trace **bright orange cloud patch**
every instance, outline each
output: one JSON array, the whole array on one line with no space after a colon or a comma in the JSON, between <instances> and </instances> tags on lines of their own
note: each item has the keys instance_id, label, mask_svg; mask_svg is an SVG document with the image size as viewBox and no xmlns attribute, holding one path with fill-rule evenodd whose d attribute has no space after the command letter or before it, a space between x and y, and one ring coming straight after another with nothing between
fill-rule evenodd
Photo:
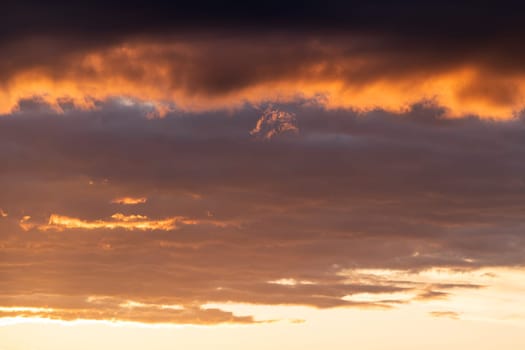
<instances>
[{"instance_id":1,"label":"bright orange cloud patch","mask_svg":"<svg viewBox=\"0 0 525 350\"><path fill-rule=\"evenodd\" d=\"M117 213L111 216L111 220L97 220L91 221L54 214L51 215L47 224L38 226L38 229L43 231L50 230L54 230L61 231L67 229L84 229L88 230L105 229L115 229L120 228L128 230L159 230L168 231L176 229L178 223L188 225L196 224L197 221L178 216L159 220L154 220L150 219L146 216L140 215L126 215Z\"/></svg>"},{"instance_id":2,"label":"bright orange cloud patch","mask_svg":"<svg viewBox=\"0 0 525 350\"><path fill-rule=\"evenodd\" d=\"M128 205L142 204L147 202L147 198L143 197L120 197L112 200L111 203L119 204Z\"/></svg>"}]
</instances>

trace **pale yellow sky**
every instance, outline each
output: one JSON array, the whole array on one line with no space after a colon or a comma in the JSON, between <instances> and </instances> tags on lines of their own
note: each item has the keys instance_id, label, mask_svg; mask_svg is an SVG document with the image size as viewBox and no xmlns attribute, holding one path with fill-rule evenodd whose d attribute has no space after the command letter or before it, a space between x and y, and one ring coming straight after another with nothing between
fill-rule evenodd
<instances>
[{"instance_id":1,"label":"pale yellow sky","mask_svg":"<svg viewBox=\"0 0 525 350\"><path fill-rule=\"evenodd\" d=\"M236 316L254 315L256 320L281 320L273 323L238 325L193 326L189 325L147 325L138 323L87 321L54 321L38 319L2 319L0 330L0 350L58 350L125 349L130 350L147 349L160 350L183 349L287 349L316 350L322 348L334 350L341 349L392 350L423 349L465 349L488 350L496 349L519 350L525 348L525 269L494 268L468 272L457 272L443 269L411 274L405 272L369 270L369 274L391 278L404 278L423 283L456 283L462 281L484 285L476 290L459 288L451 292L448 298L417 302L413 301L388 310L374 309L344 308L320 310L309 307L287 306L272 306L241 304L211 304L207 306L233 312ZM399 293L379 296L393 300L407 300Z\"/></svg>"},{"instance_id":2,"label":"pale yellow sky","mask_svg":"<svg viewBox=\"0 0 525 350\"><path fill-rule=\"evenodd\" d=\"M379 311L347 310L338 310L324 311L308 310L308 321L301 324L282 323L242 326L184 326L150 327L115 325L109 325L100 323L67 325L55 323L20 324L0 327L1 350L65 350L120 349L137 350L142 349L165 350L180 349L226 349L230 350L243 349L285 349L290 350L345 349L388 350L429 349L467 349L488 350L497 349L520 350L525 347L525 327L513 324L473 321L454 320L446 318L434 318L414 310Z\"/></svg>"}]
</instances>

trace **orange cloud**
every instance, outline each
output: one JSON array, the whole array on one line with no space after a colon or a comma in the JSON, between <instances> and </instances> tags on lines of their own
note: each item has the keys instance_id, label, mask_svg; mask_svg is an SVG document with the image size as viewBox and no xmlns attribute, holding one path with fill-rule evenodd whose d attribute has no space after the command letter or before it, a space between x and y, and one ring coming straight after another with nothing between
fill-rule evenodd
<instances>
[{"instance_id":1,"label":"orange cloud","mask_svg":"<svg viewBox=\"0 0 525 350\"><path fill-rule=\"evenodd\" d=\"M112 200L111 203L119 204L128 205L142 204L147 202L147 198L143 197L120 197Z\"/></svg>"},{"instance_id":2,"label":"orange cloud","mask_svg":"<svg viewBox=\"0 0 525 350\"><path fill-rule=\"evenodd\" d=\"M178 223L186 225L193 225L197 223L195 220L190 220L186 218L178 216L160 220L150 220L147 216L139 215L125 215L120 213L116 213L110 217L114 220L95 220L91 221L54 214L51 215L47 224L38 226L38 229L43 231L52 230L62 231L66 229L84 229L88 230L103 229L115 229L120 228L128 230L159 230L168 231L176 229Z\"/></svg>"},{"instance_id":3,"label":"orange cloud","mask_svg":"<svg viewBox=\"0 0 525 350\"><path fill-rule=\"evenodd\" d=\"M70 58L64 58L55 66L25 66L9 73L6 83L0 89L0 113L9 113L16 109L20 100L37 96L59 111L65 101L73 103L77 108L90 109L97 107L95 101L118 97L123 104L136 104L142 106L152 114L162 115L174 108L196 111L239 107L246 103L258 104L266 101L285 102L308 99L330 109L347 108L363 111L379 108L395 112L406 111L412 104L424 101L432 101L447 108L450 116L473 114L485 117L508 119L525 107L525 75L518 71L509 73L498 71L499 64L487 65L475 57L442 65L425 56L420 63L408 54L404 55L386 50L371 52L361 48L357 39L338 43L304 39L300 44L274 42L270 40L259 49L240 39L236 41L224 41L220 51L217 46L222 40L197 40L193 42L167 41L152 43L133 41L77 54Z\"/></svg>"}]
</instances>

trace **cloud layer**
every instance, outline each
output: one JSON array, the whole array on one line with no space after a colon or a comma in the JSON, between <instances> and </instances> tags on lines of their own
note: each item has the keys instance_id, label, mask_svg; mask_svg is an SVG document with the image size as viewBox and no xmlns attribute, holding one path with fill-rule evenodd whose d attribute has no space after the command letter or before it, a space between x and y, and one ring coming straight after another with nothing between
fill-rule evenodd
<instances>
[{"instance_id":1,"label":"cloud layer","mask_svg":"<svg viewBox=\"0 0 525 350\"><path fill-rule=\"evenodd\" d=\"M235 112L169 113L162 119L147 119L141 106L125 104L119 99L100 104L97 111L69 109L60 115L39 101L25 101L17 114L0 118L0 182L3 188L0 206L7 215L0 218L1 274L1 306L38 308L2 311L4 316L27 315L65 319L84 318L187 323L257 322L220 311L202 310L204 304L231 302L272 305L290 304L318 307L394 307L402 303L446 298L456 290L485 288L478 283L423 281L415 277L382 280L367 270L395 270L413 273L438 268L469 271L477 268L523 266L525 246L523 234L524 147L525 128L522 119L494 122L474 118L446 119L444 110L431 105L415 105L402 115L378 110L363 114L346 111L328 111L310 101L277 106L284 115L294 115L299 133L285 133L261 143L250 134L261 118L261 109L246 107ZM137 205L112 204L113 199L122 198L148 198ZM165 308L161 305L180 305L182 309Z\"/></svg>"},{"instance_id":2,"label":"cloud layer","mask_svg":"<svg viewBox=\"0 0 525 350\"><path fill-rule=\"evenodd\" d=\"M338 31L332 34L320 33L287 32L281 35L257 32L251 35L234 35L220 30L215 34L189 34L185 36L175 33L156 36L129 36L100 45L80 42L75 47L67 37L37 36L0 44L3 54L14 59L0 61L0 73L3 83L0 87L0 113L14 112L21 100L37 97L46 101L59 111L72 104L78 108L93 109L100 102L119 96L130 103L140 103L161 116L174 109L195 111L228 110L241 107L247 103L257 106L267 102L294 103L308 98L329 109L350 109L367 112L378 108L396 112L405 112L414 104L429 100L446 108L449 116L473 115L490 118L510 119L525 107L525 83L523 67L520 63L525 56L520 45L511 39L491 38L479 45L439 41L431 45L423 41L385 33L370 33Z\"/></svg>"},{"instance_id":3,"label":"cloud layer","mask_svg":"<svg viewBox=\"0 0 525 350\"><path fill-rule=\"evenodd\" d=\"M8 2L6 14L1 18L0 63L0 113L10 113L21 100L38 97L52 104L57 111L71 104L84 108L95 108L98 102L117 97L140 101L155 108L157 114L163 115L174 108L197 110L232 109L248 103L257 105L266 102L296 102L302 99L313 99L327 108L348 108L363 111L379 108L397 112L408 110L413 104L431 100L448 109L448 114L456 117L471 114L493 118L509 118L525 107L524 72L522 62L525 57L521 42L525 29L519 14L523 12L523 6L514 2L497 6L431 0L422 4L412 1L361 1L309 3L273 2L254 4L199 2L198 6L185 3L169 4L159 0L146 4L139 1L110 4L95 1L79 6L59 1L44 5L31 1L21 3Z\"/></svg>"}]
</instances>

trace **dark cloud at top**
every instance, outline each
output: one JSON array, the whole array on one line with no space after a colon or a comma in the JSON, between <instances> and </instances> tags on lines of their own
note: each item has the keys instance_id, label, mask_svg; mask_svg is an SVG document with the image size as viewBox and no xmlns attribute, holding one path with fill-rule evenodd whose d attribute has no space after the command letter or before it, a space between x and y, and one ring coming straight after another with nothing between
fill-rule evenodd
<instances>
[{"instance_id":1,"label":"dark cloud at top","mask_svg":"<svg viewBox=\"0 0 525 350\"><path fill-rule=\"evenodd\" d=\"M422 100L435 98L457 116L472 113L492 117L507 117L522 109L525 94L523 61L525 56L521 39L525 34L522 24L523 5L516 2L485 3L441 1L360 1L270 2L205 1L201 2L127 1L97 2L36 1L4 2L0 22L0 111L9 111L21 99L47 95L49 101L71 96L78 101L93 98L103 99L123 95L144 100L213 108L227 108L246 100L256 103L279 98L289 101L296 95L328 95L331 106L369 110L374 101L381 108L396 110Z\"/></svg>"},{"instance_id":2,"label":"dark cloud at top","mask_svg":"<svg viewBox=\"0 0 525 350\"><path fill-rule=\"evenodd\" d=\"M128 1L97 1L71 2L65 1L10 1L4 2L1 28L2 36L43 34L96 36L169 32L173 30L198 29L209 27L231 29L243 27L266 31L285 29L300 30L339 29L418 36L423 34L439 36L453 40L459 37L489 35L495 33L517 33L521 28L523 8L520 2L506 1L489 4L470 1L377 1L265 1L255 2L233 1Z\"/></svg>"}]
</instances>

